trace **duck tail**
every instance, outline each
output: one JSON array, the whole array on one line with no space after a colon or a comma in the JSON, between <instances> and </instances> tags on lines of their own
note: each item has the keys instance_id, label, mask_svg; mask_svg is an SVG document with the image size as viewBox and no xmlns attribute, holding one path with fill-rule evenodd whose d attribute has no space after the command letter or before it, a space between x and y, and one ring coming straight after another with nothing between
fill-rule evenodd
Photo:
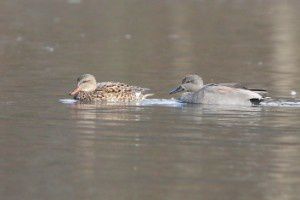
<instances>
[{"instance_id":1,"label":"duck tail","mask_svg":"<svg viewBox=\"0 0 300 200\"><path fill-rule=\"evenodd\" d=\"M152 93L148 93L150 94L144 94L142 98L142 100L143 100L149 97L155 95Z\"/></svg>"},{"instance_id":2,"label":"duck tail","mask_svg":"<svg viewBox=\"0 0 300 200\"><path fill-rule=\"evenodd\" d=\"M252 105L256 106L260 105L260 104L263 100L263 98L252 98L251 100L250 98L250 103L251 101Z\"/></svg>"},{"instance_id":3,"label":"duck tail","mask_svg":"<svg viewBox=\"0 0 300 200\"><path fill-rule=\"evenodd\" d=\"M258 89L252 88L248 90L255 92L259 94L264 95L268 93L268 91L264 89Z\"/></svg>"}]
</instances>

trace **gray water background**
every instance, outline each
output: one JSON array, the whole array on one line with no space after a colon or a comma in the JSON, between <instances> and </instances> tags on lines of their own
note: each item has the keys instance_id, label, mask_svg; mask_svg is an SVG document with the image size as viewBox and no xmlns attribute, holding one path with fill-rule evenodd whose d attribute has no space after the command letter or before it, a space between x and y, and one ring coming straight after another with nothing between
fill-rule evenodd
<instances>
[{"instance_id":1,"label":"gray water background","mask_svg":"<svg viewBox=\"0 0 300 200\"><path fill-rule=\"evenodd\" d=\"M244 107L224 107L193 105L181 105L169 103L134 106L118 105L87 105L65 104L58 100L69 98L67 94L74 87L77 76L84 73L94 74L99 81L114 80L151 88L156 94L155 99L169 99L168 91L179 83L184 74L195 73L201 75L206 82L242 82L253 88L265 88L273 98L286 98L293 101L298 98L290 95L291 89L300 92L300 27L300 2L295 0L197 0L130 1L62 0L47 1L43 0L5 0L0 2L0 73L0 199L73 199L122 199L126 200L183 199L209 199L240 200L267 199L273 200L300 199L300 108L291 106Z\"/></svg>"}]
</instances>

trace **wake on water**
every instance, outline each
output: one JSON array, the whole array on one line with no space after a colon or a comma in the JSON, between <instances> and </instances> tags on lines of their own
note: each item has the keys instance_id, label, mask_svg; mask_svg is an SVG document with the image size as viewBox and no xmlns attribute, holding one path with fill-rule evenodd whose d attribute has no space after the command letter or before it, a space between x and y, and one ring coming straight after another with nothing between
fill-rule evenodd
<instances>
[{"instance_id":1,"label":"wake on water","mask_svg":"<svg viewBox=\"0 0 300 200\"><path fill-rule=\"evenodd\" d=\"M260 106L267 107L299 107L300 109L300 100L298 99L268 99L266 100L261 102L260 105Z\"/></svg>"},{"instance_id":2,"label":"wake on water","mask_svg":"<svg viewBox=\"0 0 300 200\"><path fill-rule=\"evenodd\" d=\"M183 103L175 99L146 99L144 100L139 102L131 103L126 103L126 105L145 106L157 106L176 107L181 107L188 104L184 103ZM264 107L296 107L300 108L300 100L298 99L266 99L265 101L261 102L259 106ZM76 104L77 102L77 100L71 99L60 99L59 101L64 104ZM108 105L113 105L117 103L111 103Z\"/></svg>"},{"instance_id":3,"label":"wake on water","mask_svg":"<svg viewBox=\"0 0 300 200\"><path fill-rule=\"evenodd\" d=\"M139 102L122 103L102 103L105 105L124 105L141 106L158 106L175 107L181 107L186 104L178 101L175 99L146 99ZM58 101L64 104L74 104L78 103L78 101L73 99L61 99Z\"/></svg>"}]
</instances>

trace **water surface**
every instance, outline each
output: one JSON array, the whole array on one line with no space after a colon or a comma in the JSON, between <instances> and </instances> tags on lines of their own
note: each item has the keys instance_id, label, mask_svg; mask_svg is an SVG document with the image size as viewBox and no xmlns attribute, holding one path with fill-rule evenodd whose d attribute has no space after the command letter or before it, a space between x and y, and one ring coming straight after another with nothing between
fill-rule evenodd
<instances>
[{"instance_id":1,"label":"water surface","mask_svg":"<svg viewBox=\"0 0 300 200\"><path fill-rule=\"evenodd\" d=\"M300 108L296 106L227 107L179 104L170 99L168 91L179 83L180 79L187 73L198 73L207 82L242 82L253 88L266 88L272 98L298 102L299 95L291 96L291 90L300 93L299 19L299 1L222 0L180 1L173 0L157 1L108 1L58 0L50 1L28 0L13 0L0 2L1 23L0 50L1 61L0 68L2 76L0 80L0 195L1 199L129 199L173 199L241 199L245 200L262 199L298 199L300 195L300 158ZM67 94L74 86L77 76L83 73L93 73L99 81L115 80L150 88L156 93L155 100L138 105L99 105L65 104L58 100L69 98Z\"/></svg>"}]
</instances>

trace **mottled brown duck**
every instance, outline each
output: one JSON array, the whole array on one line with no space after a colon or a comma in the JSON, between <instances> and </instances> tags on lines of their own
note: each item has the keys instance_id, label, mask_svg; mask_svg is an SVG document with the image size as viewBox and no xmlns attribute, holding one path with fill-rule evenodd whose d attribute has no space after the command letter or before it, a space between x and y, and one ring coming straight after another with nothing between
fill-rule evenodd
<instances>
[{"instance_id":1,"label":"mottled brown duck","mask_svg":"<svg viewBox=\"0 0 300 200\"><path fill-rule=\"evenodd\" d=\"M75 99L79 101L84 103L103 102L133 102L140 101L148 97L154 95L149 93L149 89L136 86L132 86L124 83L116 82L102 82L98 83L93 75L89 74L83 74L77 78L77 87L73 91L69 93Z\"/></svg>"}]
</instances>

